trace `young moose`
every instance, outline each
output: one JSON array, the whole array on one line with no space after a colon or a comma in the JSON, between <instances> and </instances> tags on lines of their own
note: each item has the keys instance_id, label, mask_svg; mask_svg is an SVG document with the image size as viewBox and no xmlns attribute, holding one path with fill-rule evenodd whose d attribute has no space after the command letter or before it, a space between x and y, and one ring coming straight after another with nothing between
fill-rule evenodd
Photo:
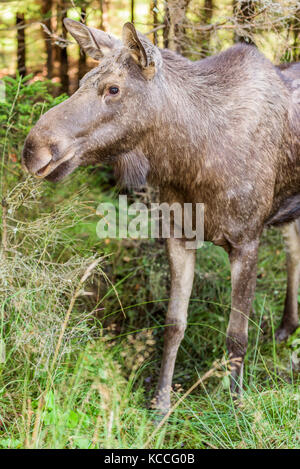
<instances>
[{"instance_id":1,"label":"young moose","mask_svg":"<svg viewBox=\"0 0 300 469\"><path fill-rule=\"evenodd\" d=\"M286 339L298 326L297 295L300 266L300 226L296 219L300 216L300 98L296 88L300 81L300 63L280 68L274 66L253 46L237 45L215 56L194 63L171 51L158 49L129 23L124 25L122 41L102 32L66 18L65 26L86 53L99 61L99 65L84 76L78 91L67 100L46 113L31 131L26 140L23 152L23 165L35 176L52 181L59 181L80 165L110 158L118 176L125 184L136 185L145 183L146 179L159 187L161 202L185 204L201 202L205 204L204 238L225 249L229 256L231 267L232 299L230 319L227 332L227 347L231 357L240 363L232 370L231 389L235 393L242 389L243 361L247 346L248 320L255 289L258 245L264 226L283 225L287 250L288 282L283 320L277 334L278 341ZM188 306L194 275L195 250L186 249L184 240L173 237L167 243L171 274L171 290L165 330L165 342L157 394L157 408L165 412L170 404L170 392L176 355L186 327Z\"/></svg>"}]
</instances>

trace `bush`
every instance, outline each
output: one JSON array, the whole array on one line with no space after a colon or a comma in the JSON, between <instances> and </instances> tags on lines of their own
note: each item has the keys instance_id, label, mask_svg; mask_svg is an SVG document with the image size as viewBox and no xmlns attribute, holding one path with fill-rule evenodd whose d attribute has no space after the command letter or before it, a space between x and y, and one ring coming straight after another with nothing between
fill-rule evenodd
<instances>
[{"instance_id":1,"label":"bush","mask_svg":"<svg viewBox=\"0 0 300 469\"><path fill-rule=\"evenodd\" d=\"M16 78L4 77L3 81L5 88L5 99L0 102L0 138L1 160L1 181L3 177L4 166L9 166L10 171L17 172L18 176L21 177L20 166L20 160L21 150L26 136L32 127L43 113L66 99L68 95L62 95L55 98L49 93L48 88L51 82L47 81L32 81L32 74L25 77L17 76Z\"/></svg>"}]
</instances>

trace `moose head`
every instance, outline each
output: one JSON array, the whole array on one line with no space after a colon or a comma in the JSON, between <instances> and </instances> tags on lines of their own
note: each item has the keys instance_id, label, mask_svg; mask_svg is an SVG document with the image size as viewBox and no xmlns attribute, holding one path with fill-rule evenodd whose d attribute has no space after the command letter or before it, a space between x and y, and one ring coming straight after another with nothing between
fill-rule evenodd
<instances>
[{"instance_id":1,"label":"moose head","mask_svg":"<svg viewBox=\"0 0 300 469\"><path fill-rule=\"evenodd\" d=\"M85 75L81 81L79 89L68 99L50 110L42 116L26 138L22 156L23 164L28 171L37 177L53 181L59 181L79 166L109 159L114 162L118 159L117 167L124 177L138 183L144 183L148 170L148 162L140 142L145 143L145 136L154 132L154 124L162 110L164 93L162 75L162 57L160 51L143 35L137 32L131 23L126 23L123 28L122 41L104 32L66 18L64 22L67 29L86 53L99 62L98 66ZM131 165L131 171L126 170L126 163Z\"/></svg>"}]
</instances>

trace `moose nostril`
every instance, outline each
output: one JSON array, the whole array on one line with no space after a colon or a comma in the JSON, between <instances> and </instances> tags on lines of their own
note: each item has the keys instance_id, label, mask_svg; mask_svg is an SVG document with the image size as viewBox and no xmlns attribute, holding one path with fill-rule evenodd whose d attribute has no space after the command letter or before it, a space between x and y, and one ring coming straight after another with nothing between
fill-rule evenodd
<instances>
[{"instance_id":1,"label":"moose nostril","mask_svg":"<svg viewBox=\"0 0 300 469\"><path fill-rule=\"evenodd\" d=\"M33 156L36 149L36 145L35 144L31 139L27 139L25 142L22 153L22 156L23 164L27 165L28 160Z\"/></svg>"},{"instance_id":2,"label":"moose nostril","mask_svg":"<svg viewBox=\"0 0 300 469\"><path fill-rule=\"evenodd\" d=\"M22 154L22 161L23 165L29 172L33 174L37 174L41 170L45 168L50 162L52 159L52 154L50 151L49 147L39 147L35 141L31 137L25 142Z\"/></svg>"},{"instance_id":3,"label":"moose nostril","mask_svg":"<svg viewBox=\"0 0 300 469\"><path fill-rule=\"evenodd\" d=\"M30 160L35 158L39 154L51 154L52 160L57 161L60 157L59 145L55 143L51 143L45 146L41 147L35 139L30 134L25 141L22 153L22 160L25 165L30 164Z\"/></svg>"},{"instance_id":4,"label":"moose nostril","mask_svg":"<svg viewBox=\"0 0 300 469\"><path fill-rule=\"evenodd\" d=\"M55 161L57 161L59 158L59 149L57 144L50 144L50 151L52 155L52 159Z\"/></svg>"}]
</instances>

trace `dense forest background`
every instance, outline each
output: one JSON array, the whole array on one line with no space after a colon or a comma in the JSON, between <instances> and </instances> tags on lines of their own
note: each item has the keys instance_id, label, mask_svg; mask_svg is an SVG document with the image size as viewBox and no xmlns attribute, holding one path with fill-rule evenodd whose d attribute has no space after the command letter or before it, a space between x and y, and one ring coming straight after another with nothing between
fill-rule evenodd
<instances>
[{"instance_id":1,"label":"dense forest background","mask_svg":"<svg viewBox=\"0 0 300 469\"><path fill-rule=\"evenodd\" d=\"M46 0L0 1L0 77L6 75L14 75L17 69L21 75L32 73L41 80L44 76L61 86L55 88L56 93L62 92L71 93L76 89L79 79L94 65L67 34L62 22L66 16L117 35L121 34L121 25L127 21L132 21L140 31L147 34L159 47L168 47L194 59L199 59L225 48L237 41L242 41L255 44L272 60L276 62L298 60L300 55L300 3L296 0L282 0L278 1L264 0L150 0Z\"/></svg>"},{"instance_id":2,"label":"dense forest background","mask_svg":"<svg viewBox=\"0 0 300 469\"><path fill-rule=\"evenodd\" d=\"M274 229L264 232L260 245L256 293L249 325L249 342L244 371L244 394L239 403L233 402L230 392L225 339L231 300L229 258L223 249L206 242L197 252L195 278L189 309L188 326L177 358L172 391L172 411L170 417L156 426L157 419L152 400L158 378L170 285L169 269L163 239L99 239L96 232L99 215L96 208L101 201L117 204L120 190L127 195L129 204L136 201L150 202L158 196L154 188L144 187L138 191L117 187L112 168L102 163L78 169L58 184L38 180L25 173L20 162L25 137L42 114L65 99L77 89L79 80L96 62L85 56L62 25L66 16L120 36L123 23L130 21L156 44L177 51L194 60L207 57L240 41L255 45L275 64L300 60L300 0L70 0L0 0L0 448L173 448L177 449L212 448L300 448L300 328L284 343L275 343L275 331L281 321L286 288L285 256L280 231Z\"/></svg>"}]
</instances>

